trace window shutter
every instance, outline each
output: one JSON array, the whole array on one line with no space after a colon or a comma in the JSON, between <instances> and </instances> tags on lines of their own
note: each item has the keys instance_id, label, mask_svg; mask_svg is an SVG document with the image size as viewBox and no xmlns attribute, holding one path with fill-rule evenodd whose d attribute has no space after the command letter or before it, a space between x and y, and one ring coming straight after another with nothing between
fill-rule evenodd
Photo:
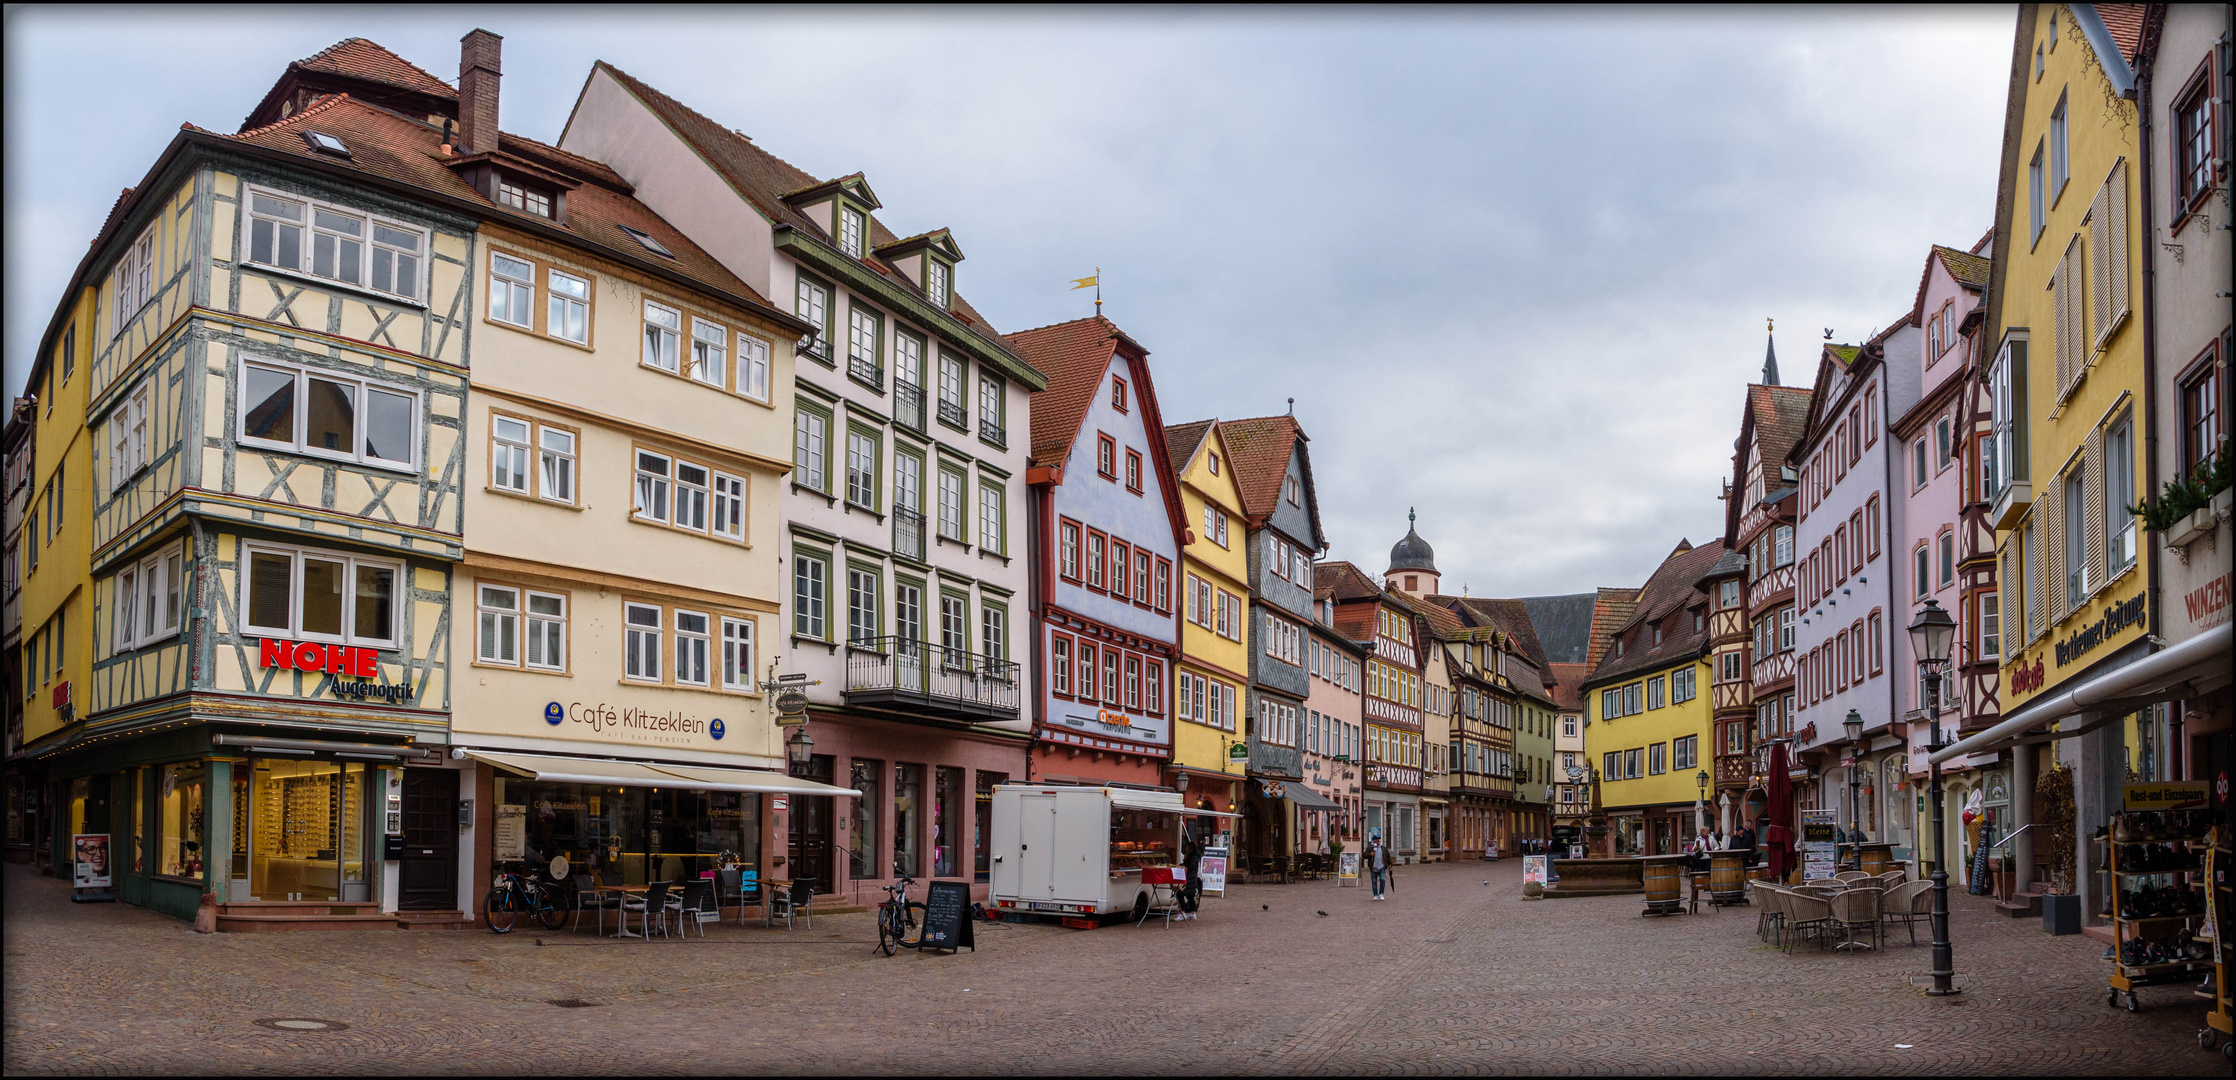
<instances>
[{"instance_id":1,"label":"window shutter","mask_svg":"<svg viewBox=\"0 0 2236 1080\"><path fill-rule=\"evenodd\" d=\"M2042 542L2038 563L2045 572L2037 576L2039 598L2044 610L2043 627L2053 624L2065 614L2067 593L2067 568L2065 564L2064 513L2064 473L2052 477L2041 503L2047 511L2046 520L2041 523Z\"/></svg>"},{"instance_id":2,"label":"window shutter","mask_svg":"<svg viewBox=\"0 0 2236 1080\"><path fill-rule=\"evenodd\" d=\"M2001 586L2005 596L2016 597L2023 595L2022 591L2017 586L2020 580L2018 575L2017 552L2020 545L2013 543L2006 547L2002 554ZM2009 605L2005 605L2005 613L2006 619L2006 630L2012 625L2008 621Z\"/></svg>"},{"instance_id":3,"label":"window shutter","mask_svg":"<svg viewBox=\"0 0 2236 1080\"><path fill-rule=\"evenodd\" d=\"M2057 396L2061 397L2071 382L2071 352L2068 342L2067 325L2069 317L2070 274L2071 248L2060 260L2052 276L2053 324L2051 338L2051 348L2054 360Z\"/></svg>"},{"instance_id":4,"label":"window shutter","mask_svg":"<svg viewBox=\"0 0 2236 1080\"><path fill-rule=\"evenodd\" d=\"M2100 347L2104 336L2111 324L2109 303L2112 293L2109 283L2111 271L2109 255L2113 247L2110 237L2112 223L2108 200L2110 184L2108 180L2095 196L2088 212L2089 271L2087 284L2089 308L2094 335L2088 339L2091 347Z\"/></svg>"},{"instance_id":5,"label":"window shutter","mask_svg":"<svg viewBox=\"0 0 2236 1080\"><path fill-rule=\"evenodd\" d=\"M2087 503L2083 510L2086 533L2087 575L2085 594L2092 594L2108 580L2104 503L2105 499L2104 432L2100 426L2091 430L2085 442L2084 457L2087 470L2085 488Z\"/></svg>"},{"instance_id":6,"label":"window shutter","mask_svg":"<svg viewBox=\"0 0 2236 1080\"><path fill-rule=\"evenodd\" d=\"M2104 259L2109 271L2107 295L2108 316L2100 326L2099 333L2107 338L2120 326L2129 312L2129 271L2130 249L2126 166L2124 159L2117 163L2106 183L2106 198L2110 222Z\"/></svg>"}]
</instances>

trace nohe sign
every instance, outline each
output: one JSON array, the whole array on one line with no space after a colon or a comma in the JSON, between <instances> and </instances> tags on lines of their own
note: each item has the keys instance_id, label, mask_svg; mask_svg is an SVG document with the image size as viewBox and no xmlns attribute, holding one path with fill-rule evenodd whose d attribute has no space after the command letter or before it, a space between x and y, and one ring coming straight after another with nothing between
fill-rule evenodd
<instances>
[{"instance_id":1,"label":"nohe sign","mask_svg":"<svg viewBox=\"0 0 2236 1080\"><path fill-rule=\"evenodd\" d=\"M378 676L378 651L372 648L265 638L260 643L260 666L369 678Z\"/></svg>"}]
</instances>

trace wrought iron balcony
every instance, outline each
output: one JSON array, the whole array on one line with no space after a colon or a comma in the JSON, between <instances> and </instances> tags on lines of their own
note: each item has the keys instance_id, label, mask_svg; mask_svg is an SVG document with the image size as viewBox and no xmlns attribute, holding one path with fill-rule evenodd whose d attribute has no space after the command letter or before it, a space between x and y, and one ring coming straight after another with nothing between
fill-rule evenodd
<instances>
[{"instance_id":1,"label":"wrought iron balcony","mask_svg":"<svg viewBox=\"0 0 2236 1080\"><path fill-rule=\"evenodd\" d=\"M875 359L850 355L848 369L852 378L882 390L884 373L881 365Z\"/></svg>"},{"instance_id":2,"label":"wrought iron balcony","mask_svg":"<svg viewBox=\"0 0 2236 1080\"><path fill-rule=\"evenodd\" d=\"M894 386L895 422L922 431L926 424L924 392L920 386L896 379Z\"/></svg>"},{"instance_id":3,"label":"wrought iron balcony","mask_svg":"<svg viewBox=\"0 0 2236 1080\"><path fill-rule=\"evenodd\" d=\"M922 563L925 559L926 525L924 516L916 511L896 506L891 510L894 556Z\"/></svg>"},{"instance_id":4,"label":"wrought iron balcony","mask_svg":"<svg viewBox=\"0 0 2236 1080\"><path fill-rule=\"evenodd\" d=\"M938 403L938 415L941 421L950 425L967 430L968 426L968 415L959 403L943 400Z\"/></svg>"},{"instance_id":5,"label":"wrought iron balcony","mask_svg":"<svg viewBox=\"0 0 2236 1080\"><path fill-rule=\"evenodd\" d=\"M1006 448L1006 430L1003 426L982 417L979 424L980 434L981 439L999 447Z\"/></svg>"},{"instance_id":6,"label":"wrought iron balcony","mask_svg":"<svg viewBox=\"0 0 2236 1080\"><path fill-rule=\"evenodd\" d=\"M890 636L849 642L844 697L848 704L885 704L902 706L945 718L965 720L1014 720L1019 714L1022 689L1019 664L961 650Z\"/></svg>"}]
</instances>

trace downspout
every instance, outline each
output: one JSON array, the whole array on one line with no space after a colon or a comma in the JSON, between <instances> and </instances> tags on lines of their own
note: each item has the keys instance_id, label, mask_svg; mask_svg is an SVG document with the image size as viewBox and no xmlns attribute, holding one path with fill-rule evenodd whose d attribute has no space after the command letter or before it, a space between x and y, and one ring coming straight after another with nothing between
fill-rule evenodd
<instances>
[{"instance_id":1,"label":"downspout","mask_svg":"<svg viewBox=\"0 0 2236 1080\"><path fill-rule=\"evenodd\" d=\"M2152 57L2147 55L2139 60L2135 91L2140 120L2140 220L2144 239L2142 259L2142 298L2144 437L2146 477L2140 503L2158 492L2161 484L2158 451L2156 360L2155 252L2157 248L2154 218L2152 92ZM2158 641L2163 621L2162 606L2161 565L2164 548L2153 552L2147 567L2146 640Z\"/></svg>"}]
</instances>

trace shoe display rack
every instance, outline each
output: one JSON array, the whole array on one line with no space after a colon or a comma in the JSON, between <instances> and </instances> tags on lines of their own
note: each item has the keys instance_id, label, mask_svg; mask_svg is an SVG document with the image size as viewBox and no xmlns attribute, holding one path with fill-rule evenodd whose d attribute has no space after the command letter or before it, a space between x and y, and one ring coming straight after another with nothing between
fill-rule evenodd
<instances>
[{"instance_id":1,"label":"shoe display rack","mask_svg":"<svg viewBox=\"0 0 2236 1080\"><path fill-rule=\"evenodd\" d=\"M2110 873L2115 956L2106 1002L2137 1013L2142 1008L2135 992L2139 987L2193 981L2212 967L2213 942L2197 935L2209 918L2204 884L2209 837L2200 811L2128 811L2114 816L2109 830L2106 866Z\"/></svg>"},{"instance_id":2,"label":"shoe display rack","mask_svg":"<svg viewBox=\"0 0 2236 1080\"><path fill-rule=\"evenodd\" d=\"M2211 989L2214 1007L2206 1016L2206 1027L2198 1031L2201 1048L2210 1051L2217 1045L2225 1057L2236 1060L2236 1029L2232 1029L2231 995L2228 978L2228 959L2233 947L2224 930L2236 900L2230 877L2231 846L2228 826L2215 827L2206 855L2206 878L2211 897L2210 910L2216 918L2206 921L2207 932L2214 935L2211 945L2213 959Z\"/></svg>"}]
</instances>

